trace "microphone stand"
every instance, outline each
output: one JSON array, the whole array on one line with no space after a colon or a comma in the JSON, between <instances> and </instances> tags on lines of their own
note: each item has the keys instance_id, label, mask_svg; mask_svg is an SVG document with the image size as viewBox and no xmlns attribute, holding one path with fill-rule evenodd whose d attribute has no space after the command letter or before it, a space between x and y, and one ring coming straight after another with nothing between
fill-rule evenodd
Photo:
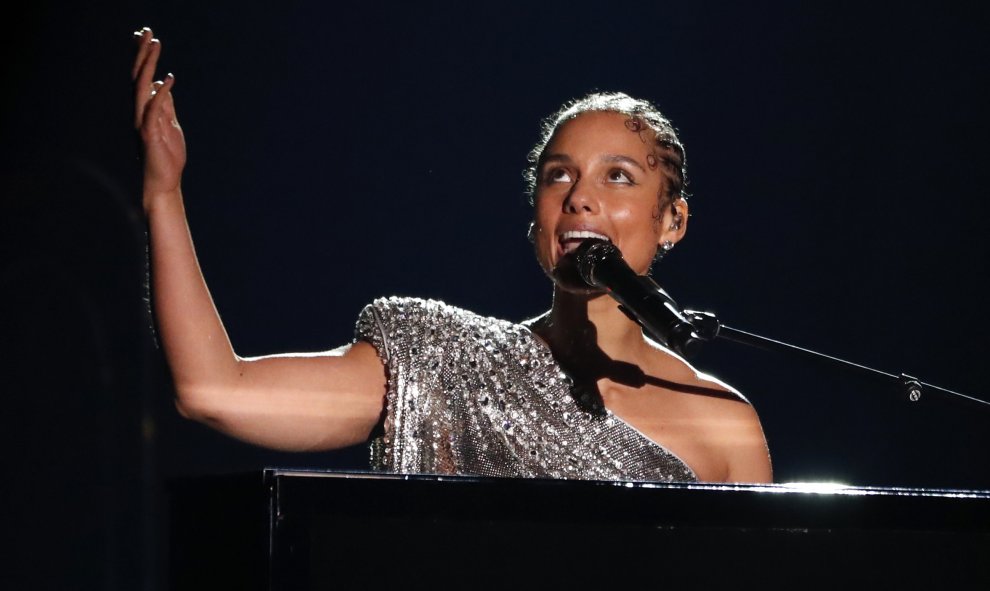
<instances>
[{"instance_id":1,"label":"microphone stand","mask_svg":"<svg viewBox=\"0 0 990 591\"><path fill-rule=\"evenodd\" d=\"M823 361L868 376L883 379L898 387L909 402L919 402L927 392L935 392L949 399L964 403L985 411L990 411L990 402L923 382L916 378L903 373L896 375L845 360L723 325L713 313L691 310L683 310L683 314L695 329L688 338L691 346L683 347L684 343L670 343L675 350L697 351L699 342L707 342L718 338L762 349L787 353L818 361Z\"/></svg>"},{"instance_id":2,"label":"microphone stand","mask_svg":"<svg viewBox=\"0 0 990 591\"><path fill-rule=\"evenodd\" d=\"M719 338L759 348L794 354L817 361L822 361L870 376L892 381L904 394L910 402L919 402L927 391L941 393L985 410L990 410L990 402L922 382L906 374L895 375L841 359L722 325L713 313L680 309L672 297L649 277L636 274L624 261L618 248L609 241L593 239L584 241L575 252L576 267L583 281L589 286L604 288L619 304L619 309L643 328L646 334L685 357L694 357L704 342Z\"/></svg>"}]
</instances>

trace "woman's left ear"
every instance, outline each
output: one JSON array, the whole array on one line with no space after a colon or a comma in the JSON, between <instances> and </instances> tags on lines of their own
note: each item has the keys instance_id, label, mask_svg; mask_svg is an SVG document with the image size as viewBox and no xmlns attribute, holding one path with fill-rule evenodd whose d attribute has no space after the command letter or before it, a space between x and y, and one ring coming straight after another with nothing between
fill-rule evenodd
<instances>
[{"instance_id":1,"label":"woman's left ear","mask_svg":"<svg viewBox=\"0 0 990 591\"><path fill-rule=\"evenodd\" d=\"M682 197L678 197L671 202L666 211L663 217L662 223L664 224L660 239L661 244L666 243L675 244L685 236L689 212L687 201Z\"/></svg>"}]
</instances>

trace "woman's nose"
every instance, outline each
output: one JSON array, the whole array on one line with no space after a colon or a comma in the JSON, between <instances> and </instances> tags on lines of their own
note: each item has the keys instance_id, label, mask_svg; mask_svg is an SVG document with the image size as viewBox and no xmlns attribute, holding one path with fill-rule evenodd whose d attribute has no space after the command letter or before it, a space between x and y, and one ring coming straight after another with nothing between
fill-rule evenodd
<instances>
[{"instance_id":1,"label":"woman's nose","mask_svg":"<svg viewBox=\"0 0 990 591\"><path fill-rule=\"evenodd\" d=\"M580 180L573 185L564 202L564 211L568 213L598 213L600 209L600 203L594 189L589 183Z\"/></svg>"}]
</instances>

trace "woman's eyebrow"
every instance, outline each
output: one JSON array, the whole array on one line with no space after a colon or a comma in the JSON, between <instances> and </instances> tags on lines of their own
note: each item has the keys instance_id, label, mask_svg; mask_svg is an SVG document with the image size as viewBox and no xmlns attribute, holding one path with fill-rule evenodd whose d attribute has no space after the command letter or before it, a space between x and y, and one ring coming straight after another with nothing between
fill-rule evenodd
<instances>
[{"instance_id":1,"label":"woman's eyebrow","mask_svg":"<svg viewBox=\"0 0 990 591\"><path fill-rule=\"evenodd\" d=\"M603 162L612 163L626 163L635 167L644 172L647 170L636 160L628 156L611 154L605 154L599 159ZM574 161L566 154L558 154L546 155L541 161L540 169L548 163L571 163Z\"/></svg>"},{"instance_id":2,"label":"woman's eyebrow","mask_svg":"<svg viewBox=\"0 0 990 591\"><path fill-rule=\"evenodd\" d=\"M541 169L547 162L561 163L572 163L572 160L567 154L550 154L542 158L540 164Z\"/></svg>"},{"instance_id":3,"label":"woman's eyebrow","mask_svg":"<svg viewBox=\"0 0 990 591\"><path fill-rule=\"evenodd\" d=\"M636 160L627 156L620 155L606 154L600 159L604 162L615 163L627 163L639 169L644 172L647 170Z\"/></svg>"}]
</instances>

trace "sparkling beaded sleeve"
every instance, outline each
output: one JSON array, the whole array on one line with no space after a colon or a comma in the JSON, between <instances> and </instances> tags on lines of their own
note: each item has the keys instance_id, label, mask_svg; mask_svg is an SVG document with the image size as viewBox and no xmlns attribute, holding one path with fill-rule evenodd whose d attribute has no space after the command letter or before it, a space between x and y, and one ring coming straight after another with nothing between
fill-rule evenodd
<instances>
[{"instance_id":1,"label":"sparkling beaded sleeve","mask_svg":"<svg viewBox=\"0 0 990 591\"><path fill-rule=\"evenodd\" d=\"M487 476L661 481L696 481L694 473L679 458L650 440L604 408L577 404L570 378L560 369L547 346L524 326L478 315L434 300L390 297L376 300L362 311L356 325L355 338L373 344L386 367L387 385L384 435L372 444L372 467L392 472L432 474L469 474Z\"/></svg>"}]
</instances>

